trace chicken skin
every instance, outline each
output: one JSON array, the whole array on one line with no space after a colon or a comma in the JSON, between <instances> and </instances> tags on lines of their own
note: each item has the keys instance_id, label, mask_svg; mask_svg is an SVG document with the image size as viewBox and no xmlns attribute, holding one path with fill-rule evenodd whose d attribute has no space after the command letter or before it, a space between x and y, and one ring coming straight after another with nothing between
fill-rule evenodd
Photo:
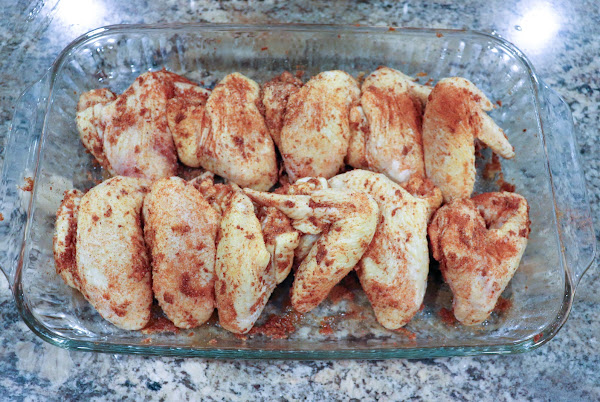
<instances>
[{"instance_id":1,"label":"chicken skin","mask_svg":"<svg viewBox=\"0 0 600 402\"><path fill-rule=\"evenodd\" d=\"M186 79L176 74L164 71L150 72L140 75L126 91L113 100L111 92L82 94L83 99L80 103L80 108L88 106L77 113L77 123L83 143L105 168L115 175L145 178L154 180L175 175L177 167L177 159L172 137L167 125L166 112L167 100L174 96L176 83L192 84Z\"/></svg>"},{"instance_id":2,"label":"chicken skin","mask_svg":"<svg viewBox=\"0 0 600 402\"><path fill-rule=\"evenodd\" d=\"M281 147L281 131L283 126L285 113L287 108L287 104L290 96L298 92L303 83L286 70L282 74L265 83L262 87L262 101L265 111L265 121L273 140L277 147Z\"/></svg>"},{"instance_id":3,"label":"chicken skin","mask_svg":"<svg viewBox=\"0 0 600 402\"><path fill-rule=\"evenodd\" d=\"M367 193L342 190L318 190L309 195L287 195L257 192L250 189L245 189L246 193L258 204L277 208L293 220L312 218L327 225L319 239L299 267L292 287L291 303L295 310L303 314L312 310L324 300L335 285L352 270L367 249L374 235L378 220L378 205Z\"/></svg>"},{"instance_id":4,"label":"chicken skin","mask_svg":"<svg viewBox=\"0 0 600 402\"><path fill-rule=\"evenodd\" d=\"M194 186L177 177L173 177L156 181L145 199L143 208L145 240L152 257L152 279L154 295L165 314L178 328L192 328L202 324L209 319L213 312L215 301L214 293L216 248L215 243L220 217Z\"/></svg>"},{"instance_id":5,"label":"chicken skin","mask_svg":"<svg viewBox=\"0 0 600 402\"><path fill-rule=\"evenodd\" d=\"M250 199L238 188L233 191L227 208L224 213L220 226L217 249L216 264L216 280L215 289L220 325L230 332L241 334L248 333L260 315L276 285L276 274L273 264L270 263L271 257L265 245L260 223L254 212L254 207Z\"/></svg>"},{"instance_id":6,"label":"chicken skin","mask_svg":"<svg viewBox=\"0 0 600 402\"><path fill-rule=\"evenodd\" d=\"M143 200L149 189L149 180L118 176L110 179L93 188L82 197L78 211L76 245L76 264L80 291L99 313L104 318L118 327L129 330L142 329L150 320L152 300L152 291L150 265L141 225L141 213Z\"/></svg>"},{"instance_id":7,"label":"chicken skin","mask_svg":"<svg viewBox=\"0 0 600 402\"><path fill-rule=\"evenodd\" d=\"M421 87L399 71L385 67L381 67L369 75L362 84L361 107L351 113L351 117L353 130L347 160L354 167L363 168L382 173L398 183L406 182L413 175L423 177L425 173L423 155L421 125L421 101L411 93L411 88Z\"/></svg>"},{"instance_id":8,"label":"chicken skin","mask_svg":"<svg viewBox=\"0 0 600 402\"><path fill-rule=\"evenodd\" d=\"M429 250L427 240L427 229L429 205L428 201L412 195L402 187L383 175L363 170L355 170L329 179L330 188L369 192L379 206L380 217L373 240L355 268L360 282L374 310L378 322L387 329L397 329L408 323L421 307L425 292L429 267Z\"/></svg>"},{"instance_id":9,"label":"chicken skin","mask_svg":"<svg viewBox=\"0 0 600 402\"><path fill-rule=\"evenodd\" d=\"M457 199L444 206L437 211L428 229L433 255L436 260L440 262L440 269L454 296L453 305L455 318L465 325L474 325L485 321L494 308L498 299L517 269L527 244L530 227L529 214L529 207L524 197L514 193L500 192L481 194L471 199Z\"/></svg>"},{"instance_id":10,"label":"chicken skin","mask_svg":"<svg viewBox=\"0 0 600 402\"><path fill-rule=\"evenodd\" d=\"M475 153L474 142L477 137L496 153L505 158L513 158L514 152L504 133L485 112L492 109L492 104L482 92L471 82L463 78L454 77L441 80L434 88L429 98L423 120L423 141L426 173L435 185L441 189L446 202L459 198L469 198L473 190L475 179Z\"/></svg>"},{"instance_id":11,"label":"chicken skin","mask_svg":"<svg viewBox=\"0 0 600 402\"><path fill-rule=\"evenodd\" d=\"M83 193L77 190L70 190L65 192L63 200L56 214L55 233L53 239L53 251L56 271L63 279L67 285L75 289L80 289L81 283L77 269L76 258L76 242L78 213L79 207Z\"/></svg>"},{"instance_id":12,"label":"chicken skin","mask_svg":"<svg viewBox=\"0 0 600 402\"><path fill-rule=\"evenodd\" d=\"M356 80L346 73L341 71L328 71L323 72L312 78L297 92L290 96L287 105L281 136L280 149L286 170L292 183L301 177L322 177L329 178L337 174L344 165L344 159L347 153L350 136L350 125L349 116L351 108L358 103L360 91Z\"/></svg>"}]
</instances>

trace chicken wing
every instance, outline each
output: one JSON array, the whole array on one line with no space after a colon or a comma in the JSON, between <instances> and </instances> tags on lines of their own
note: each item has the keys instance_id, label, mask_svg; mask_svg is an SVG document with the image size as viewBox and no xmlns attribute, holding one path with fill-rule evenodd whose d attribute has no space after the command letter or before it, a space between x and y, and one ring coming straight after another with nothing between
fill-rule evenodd
<instances>
[{"instance_id":1,"label":"chicken wing","mask_svg":"<svg viewBox=\"0 0 600 402\"><path fill-rule=\"evenodd\" d=\"M53 239L53 251L55 262L56 271L70 287L80 290L81 281L77 270L76 257L76 242L78 213L79 207L83 193L77 190L70 190L65 192L63 200L56 214L55 233Z\"/></svg>"},{"instance_id":2,"label":"chicken wing","mask_svg":"<svg viewBox=\"0 0 600 402\"><path fill-rule=\"evenodd\" d=\"M148 191L149 181L135 178L118 176L105 181L92 189L82 197L78 212L76 250L76 261L80 284L80 290L101 316L120 328L132 330L143 328L150 320L152 300L152 291L150 265L141 225L141 210L144 197Z\"/></svg>"},{"instance_id":3,"label":"chicken wing","mask_svg":"<svg viewBox=\"0 0 600 402\"><path fill-rule=\"evenodd\" d=\"M353 142L349 148L349 154L348 161L359 164L355 167L365 167L360 156L361 148L359 144L363 142L364 157L369 170L382 173L399 183L405 182L413 175L424 176L424 168L421 127L421 102L410 94L410 85L416 85L403 74L396 70L385 67L381 67L369 75L362 84L361 106L368 125L368 131L361 127L364 123L359 122L357 130L353 136ZM365 133L367 138L361 138L361 133Z\"/></svg>"},{"instance_id":4,"label":"chicken wing","mask_svg":"<svg viewBox=\"0 0 600 402\"><path fill-rule=\"evenodd\" d=\"M196 131L198 127L206 129L210 128L205 106L207 100L211 92L197 85L185 83L175 83L175 96L167 101L167 120L177 152L180 161L184 164L191 167L199 167L201 164L201 151Z\"/></svg>"},{"instance_id":5,"label":"chicken wing","mask_svg":"<svg viewBox=\"0 0 600 402\"><path fill-rule=\"evenodd\" d=\"M290 95L287 105L283 127L281 131L281 144L280 149L286 170L292 182L302 177L333 177L344 165L344 159L347 153L350 136L349 116L351 108L358 103L360 92L357 82L347 73L340 71L326 71L310 79L297 93Z\"/></svg>"},{"instance_id":6,"label":"chicken wing","mask_svg":"<svg viewBox=\"0 0 600 402\"><path fill-rule=\"evenodd\" d=\"M246 333L250 330L261 313L276 285L276 273L274 267L270 262L270 255L265 245L260 223L254 212L254 206L248 197L238 189L233 192L228 206L224 213L220 226L217 249L216 264L216 277L215 292L220 324L224 328L232 332L241 334Z\"/></svg>"},{"instance_id":7,"label":"chicken wing","mask_svg":"<svg viewBox=\"0 0 600 402\"><path fill-rule=\"evenodd\" d=\"M206 106L206 111L210 125L210 130L200 127L196 131L201 134L199 138L202 167L226 178L236 184L261 190L268 190L277 182L278 172L274 145L264 120L257 105L260 100L260 89L257 83L238 73L234 73L225 77L215 88L208 99Z\"/></svg>"},{"instance_id":8,"label":"chicken wing","mask_svg":"<svg viewBox=\"0 0 600 402\"><path fill-rule=\"evenodd\" d=\"M145 197L143 209L145 240L152 257L152 279L154 295L165 314L178 328L192 328L202 324L210 318L214 308L215 257L216 253L215 241L220 217L194 186L177 177L172 177L154 182L150 193Z\"/></svg>"},{"instance_id":9,"label":"chicken wing","mask_svg":"<svg viewBox=\"0 0 600 402\"><path fill-rule=\"evenodd\" d=\"M426 174L442 192L446 202L459 198L467 198L471 196L475 180L475 158L474 139L478 138L491 147L494 152L506 158L513 158L514 151L503 132L484 111L492 109L492 104L482 92L471 82L463 78L454 77L441 80L433 89L423 117L423 140Z\"/></svg>"},{"instance_id":10,"label":"chicken wing","mask_svg":"<svg viewBox=\"0 0 600 402\"><path fill-rule=\"evenodd\" d=\"M80 97L77 108L76 121L81 140L85 148L94 156L101 166L112 172L112 169L105 155L103 142L104 138L105 123L103 110L106 104L110 103L116 99L116 95L107 89L95 89L82 94Z\"/></svg>"},{"instance_id":11,"label":"chicken wing","mask_svg":"<svg viewBox=\"0 0 600 402\"><path fill-rule=\"evenodd\" d=\"M300 80L287 71L284 71L282 74L265 83L262 88L262 100L265 110L265 121L273 140L278 148L281 146L280 138L289 97L299 91L303 84Z\"/></svg>"},{"instance_id":12,"label":"chicken wing","mask_svg":"<svg viewBox=\"0 0 600 402\"><path fill-rule=\"evenodd\" d=\"M455 317L465 325L473 325L483 322L489 315L518 267L527 244L530 227L529 216L529 208L526 200L519 194L503 192L482 194L470 199L457 199L437 210L428 230L434 259L440 262L440 269L454 296L453 304Z\"/></svg>"},{"instance_id":13,"label":"chicken wing","mask_svg":"<svg viewBox=\"0 0 600 402\"><path fill-rule=\"evenodd\" d=\"M192 84L186 79L176 74L164 71L150 72L140 75L130 87L114 101L103 107L101 113L105 128L103 134L103 146L106 158L113 174L145 178L154 180L175 175L177 167L176 151L171 134L167 124L166 111L167 100L174 95L176 83L183 83Z\"/></svg>"},{"instance_id":14,"label":"chicken wing","mask_svg":"<svg viewBox=\"0 0 600 402\"><path fill-rule=\"evenodd\" d=\"M360 282L374 310L377 319L381 325L388 329L397 329L408 323L421 307L425 293L429 264L429 252L427 240L427 228L429 203L425 200L413 196L402 187L383 175L363 170L355 170L334 177L329 180L330 187L336 189L345 189L368 192L377 202L381 216L373 240L355 268Z\"/></svg>"},{"instance_id":15,"label":"chicken wing","mask_svg":"<svg viewBox=\"0 0 600 402\"><path fill-rule=\"evenodd\" d=\"M374 235L378 220L378 205L367 193L333 189L319 190L309 195L286 195L258 192L245 188L246 193L256 202L264 206L275 207L294 220L312 218L328 225L319 239L299 267L292 287L291 302L295 310L302 313L312 310L326 298L330 291L356 264L367 249Z\"/></svg>"},{"instance_id":16,"label":"chicken wing","mask_svg":"<svg viewBox=\"0 0 600 402\"><path fill-rule=\"evenodd\" d=\"M259 211L261 226L267 250L271 256L271 262L274 266L276 277L276 284L283 282L287 277L291 270L294 258L294 252L299 243L299 232L292 227L290 220L287 216L275 208L271 207L261 207Z\"/></svg>"}]
</instances>

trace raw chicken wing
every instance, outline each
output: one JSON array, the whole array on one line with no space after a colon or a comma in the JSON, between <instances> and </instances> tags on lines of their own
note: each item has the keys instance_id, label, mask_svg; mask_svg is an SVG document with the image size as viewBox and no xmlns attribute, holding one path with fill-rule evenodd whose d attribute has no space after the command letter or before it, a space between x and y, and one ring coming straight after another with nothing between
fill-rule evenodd
<instances>
[{"instance_id":1,"label":"raw chicken wing","mask_svg":"<svg viewBox=\"0 0 600 402\"><path fill-rule=\"evenodd\" d=\"M274 78L263 85L262 90L262 100L265 110L265 121L273 140L278 148L281 146L281 132L288 101L291 95L297 93L303 84L300 80L287 71L284 71L281 75Z\"/></svg>"},{"instance_id":2,"label":"raw chicken wing","mask_svg":"<svg viewBox=\"0 0 600 402\"><path fill-rule=\"evenodd\" d=\"M501 192L481 194L471 199L458 199L444 206L437 211L428 229L434 258L440 262L440 269L454 296L453 304L455 317L465 325L473 325L483 322L493 310L499 297L516 271L527 244L530 227L528 204L524 197L514 193Z\"/></svg>"},{"instance_id":3,"label":"raw chicken wing","mask_svg":"<svg viewBox=\"0 0 600 402\"><path fill-rule=\"evenodd\" d=\"M220 218L218 214L202 196L194 186L177 177L172 177L154 182L150 193L145 197L143 211L145 240L152 257L152 279L154 295L165 314L178 328L192 328L202 324L210 318L214 308L215 257L216 253L215 241Z\"/></svg>"},{"instance_id":4,"label":"raw chicken wing","mask_svg":"<svg viewBox=\"0 0 600 402\"><path fill-rule=\"evenodd\" d=\"M312 218L327 225L319 239L299 267L292 287L291 304L300 314L312 310L326 298L330 291L356 264L367 249L374 235L378 220L378 205L367 193L333 189L319 190L309 195L286 195L258 192L245 188L246 193L256 202L264 206L275 207L292 219L297 220Z\"/></svg>"},{"instance_id":5,"label":"raw chicken wing","mask_svg":"<svg viewBox=\"0 0 600 402\"><path fill-rule=\"evenodd\" d=\"M349 115L351 107L357 104L360 92L357 82L347 73L340 71L323 72L312 78L297 92L289 97L282 130L280 149L286 169L292 183L300 177L333 177L344 165L344 159L347 153L350 136Z\"/></svg>"},{"instance_id":6,"label":"raw chicken wing","mask_svg":"<svg viewBox=\"0 0 600 402\"><path fill-rule=\"evenodd\" d=\"M225 77L215 88L208 99L206 106L206 112L208 120L199 121L197 130L200 146L200 160L202 167L221 176L239 185L265 191L269 189L277 182L278 172L274 145L258 105L260 101L260 89L257 83L238 73L234 73ZM203 125L205 121L210 121L210 130Z\"/></svg>"},{"instance_id":7,"label":"raw chicken wing","mask_svg":"<svg viewBox=\"0 0 600 402\"><path fill-rule=\"evenodd\" d=\"M289 218L274 207L261 207L259 211L261 226L267 250L271 256L271 262L274 266L276 277L276 283L278 284L284 281L290 273L293 264L294 256L294 252L298 245L300 236L299 232L293 228Z\"/></svg>"},{"instance_id":8,"label":"raw chicken wing","mask_svg":"<svg viewBox=\"0 0 600 402\"><path fill-rule=\"evenodd\" d=\"M463 78L454 77L441 80L434 88L429 98L423 120L423 141L426 173L435 185L441 189L446 202L459 198L467 198L471 196L475 180L475 156L474 141L477 137L496 153L506 158L513 158L514 152L504 133L485 112L492 109L492 104L482 92L471 82Z\"/></svg>"},{"instance_id":9,"label":"raw chicken wing","mask_svg":"<svg viewBox=\"0 0 600 402\"><path fill-rule=\"evenodd\" d=\"M271 257L266 247L259 221L255 214L253 205L249 198L237 188L233 192L228 206L224 213L220 226L217 249L216 264L216 279L215 292L220 324L223 328L234 333L244 334L250 330L261 313L276 285L276 275L274 267L270 262Z\"/></svg>"},{"instance_id":10,"label":"raw chicken wing","mask_svg":"<svg viewBox=\"0 0 600 402\"><path fill-rule=\"evenodd\" d=\"M170 99L167 103L167 120L180 161L184 164L191 167L199 167L201 164L201 150L196 131L199 127L209 129L210 125L206 114L205 105L207 100L211 92L197 85L185 83L175 83L175 97Z\"/></svg>"},{"instance_id":11,"label":"raw chicken wing","mask_svg":"<svg viewBox=\"0 0 600 402\"><path fill-rule=\"evenodd\" d=\"M427 240L428 202L412 195L384 175L362 170L355 170L329 179L330 187L336 189L342 188L368 192L377 202L381 216L373 239L367 250L355 268L361 284L371 303L377 319L381 325L388 329L397 329L408 323L421 307L425 293L429 264L429 252Z\"/></svg>"},{"instance_id":12,"label":"raw chicken wing","mask_svg":"<svg viewBox=\"0 0 600 402\"><path fill-rule=\"evenodd\" d=\"M56 214L55 233L53 240L53 249L56 271L70 287L80 290L81 283L77 269L76 258L76 242L78 213L79 207L83 194L77 190L70 190L65 192L63 200Z\"/></svg>"},{"instance_id":13,"label":"raw chicken wing","mask_svg":"<svg viewBox=\"0 0 600 402\"><path fill-rule=\"evenodd\" d=\"M410 93L411 86L417 85L405 75L396 70L385 67L381 67L369 75L362 84L361 105L362 110L353 111L352 117L355 126L349 151L348 161L355 167L368 169L377 172L383 173L399 184L405 182L413 175L424 176L425 171L423 157L421 126L421 102ZM366 122L358 120L364 115Z\"/></svg>"},{"instance_id":14,"label":"raw chicken wing","mask_svg":"<svg viewBox=\"0 0 600 402\"><path fill-rule=\"evenodd\" d=\"M101 139L106 160L106 165L112 174L144 178L154 180L175 175L177 167L177 158L171 134L167 124L166 113L167 102L175 93L175 83L191 83L183 77L163 70L163 71L145 73L139 76L131 86L115 100L102 107L98 112L94 109L94 118L99 114L101 121L93 125L100 128L97 135Z\"/></svg>"},{"instance_id":15,"label":"raw chicken wing","mask_svg":"<svg viewBox=\"0 0 600 402\"><path fill-rule=\"evenodd\" d=\"M141 224L141 212L143 200L149 188L149 181L130 177L116 176L93 188L82 197L78 212L76 250L76 261L80 284L80 290L101 316L120 328L131 330L141 329L148 323L151 314L152 296L151 274L149 261Z\"/></svg>"},{"instance_id":16,"label":"raw chicken wing","mask_svg":"<svg viewBox=\"0 0 600 402\"><path fill-rule=\"evenodd\" d=\"M112 170L104 152L104 146L103 142L105 126L104 115L103 111L106 104L110 103L116 99L116 95L107 89L95 89L82 94L80 97L77 108L76 121L81 140L85 148L94 156L101 166L110 171Z\"/></svg>"}]
</instances>

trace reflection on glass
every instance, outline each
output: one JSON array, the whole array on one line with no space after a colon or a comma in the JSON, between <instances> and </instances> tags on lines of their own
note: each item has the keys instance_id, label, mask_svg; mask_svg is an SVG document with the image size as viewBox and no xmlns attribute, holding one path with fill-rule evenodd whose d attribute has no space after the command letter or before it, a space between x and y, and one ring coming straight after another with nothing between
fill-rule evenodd
<instances>
[{"instance_id":1,"label":"reflection on glass","mask_svg":"<svg viewBox=\"0 0 600 402\"><path fill-rule=\"evenodd\" d=\"M101 23L105 15L105 8L103 2L98 0L62 0L58 5L57 12L57 16L64 24L68 25L97 26Z\"/></svg>"},{"instance_id":2,"label":"reflection on glass","mask_svg":"<svg viewBox=\"0 0 600 402\"><path fill-rule=\"evenodd\" d=\"M541 49L549 44L560 28L560 20L558 14L549 4L543 3L535 3L514 25L515 29L514 36L516 44L524 49L533 50Z\"/></svg>"}]
</instances>

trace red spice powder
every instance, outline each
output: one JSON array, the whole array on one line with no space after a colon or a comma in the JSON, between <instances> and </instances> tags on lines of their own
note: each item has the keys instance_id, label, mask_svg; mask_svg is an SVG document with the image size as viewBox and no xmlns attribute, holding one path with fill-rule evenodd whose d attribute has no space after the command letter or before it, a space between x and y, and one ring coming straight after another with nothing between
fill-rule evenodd
<instances>
[{"instance_id":1,"label":"red spice powder","mask_svg":"<svg viewBox=\"0 0 600 402\"><path fill-rule=\"evenodd\" d=\"M296 327L303 316L295 311L290 311L281 316L275 315L270 315L265 323L259 326L253 327L248 334L251 335L259 334L275 339L285 339L292 333L296 331Z\"/></svg>"},{"instance_id":2,"label":"red spice powder","mask_svg":"<svg viewBox=\"0 0 600 402\"><path fill-rule=\"evenodd\" d=\"M23 191L31 192L33 189L34 184L34 180L30 177L25 177L25 184L21 187L19 188Z\"/></svg>"},{"instance_id":3,"label":"red spice powder","mask_svg":"<svg viewBox=\"0 0 600 402\"><path fill-rule=\"evenodd\" d=\"M399 328L393 331L400 334L401 334L407 337L409 340L413 341L417 338L416 334L404 328Z\"/></svg>"},{"instance_id":4,"label":"red spice powder","mask_svg":"<svg viewBox=\"0 0 600 402\"><path fill-rule=\"evenodd\" d=\"M171 321L164 317L153 317L145 328L140 331L145 334L161 333L166 332L179 333L180 329L175 326Z\"/></svg>"},{"instance_id":5,"label":"red spice powder","mask_svg":"<svg viewBox=\"0 0 600 402\"><path fill-rule=\"evenodd\" d=\"M456 325L457 320L456 319L453 313L453 311L445 308L443 308L439 310L438 314L442 321L443 322L447 325L452 326Z\"/></svg>"},{"instance_id":6,"label":"red spice powder","mask_svg":"<svg viewBox=\"0 0 600 402\"><path fill-rule=\"evenodd\" d=\"M328 296L332 303L336 304L343 300L352 301L354 300L354 294L348 289L342 285L335 285L330 292Z\"/></svg>"},{"instance_id":7,"label":"red spice powder","mask_svg":"<svg viewBox=\"0 0 600 402\"><path fill-rule=\"evenodd\" d=\"M499 313L504 313L508 311L512 306L512 302L508 299L501 297L498 300L494 309L494 312Z\"/></svg>"},{"instance_id":8,"label":"red spice powder","mask_svg":"<svg viewBox=\"0 0 600 402\"><path fill-rule=\"evenodd\" d=\"M320 326L319 333L325 335L330 335L334 333L332 326L333 325L335 324L336 318L335 316L327 316L329 317L324 317L321 321Z\"/></svg>"}]
</instances>

